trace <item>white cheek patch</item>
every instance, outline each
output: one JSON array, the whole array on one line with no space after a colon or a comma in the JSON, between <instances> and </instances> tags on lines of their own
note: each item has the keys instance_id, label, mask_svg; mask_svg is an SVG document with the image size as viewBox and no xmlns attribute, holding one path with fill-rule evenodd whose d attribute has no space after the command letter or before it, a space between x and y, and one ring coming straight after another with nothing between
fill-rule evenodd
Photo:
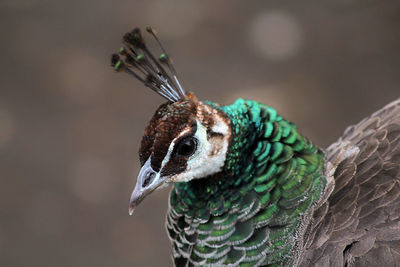
<instances>
[{"instance_id":1,"label":"white cheek patch","mask_svg":"<svg viewBox=\"0 0 400 267\"><path fill-rule=\"evenodd\" d=\"M221 119L219 117L217 121L212 128L212 131L216 133L223 134L221 135L228 136L229 134L229 126Z\"/></svg>"},{"instance_id":2,"label":"white cheek patch","mask_svg":"<svg viewBox=\"0 0 400 267\"><path fill-rule=\"evenodd\" d=\"M198 139L198 147L196 153L190 157L187 163L187 167L185 171L170 178L174 182L186 182L192 180L192 179L203 178L221 171L224 166L229 143L229 127L221 120L211 129L221 135L207 139L207 129L201 123L197 122L197 130L194 136Z\"/></svg>"}]
</instances>

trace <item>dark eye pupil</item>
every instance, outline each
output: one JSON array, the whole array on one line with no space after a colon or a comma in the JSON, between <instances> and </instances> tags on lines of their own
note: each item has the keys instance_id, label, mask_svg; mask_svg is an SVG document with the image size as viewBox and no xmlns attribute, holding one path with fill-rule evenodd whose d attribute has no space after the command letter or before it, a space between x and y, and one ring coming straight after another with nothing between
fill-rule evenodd
<instances>
[{"instance_id":1,"label":"dark eye pupil","mask_svg":"<svg viewBox=\"0 0 400 267\"><path fill-rule=\"evenodd\" d=\"M195 151L197 146L197 142L196 141L192 136L181 141L178 146L177 150L177 154L180 156L191 156Z\"/></svg>"}]
</instances>

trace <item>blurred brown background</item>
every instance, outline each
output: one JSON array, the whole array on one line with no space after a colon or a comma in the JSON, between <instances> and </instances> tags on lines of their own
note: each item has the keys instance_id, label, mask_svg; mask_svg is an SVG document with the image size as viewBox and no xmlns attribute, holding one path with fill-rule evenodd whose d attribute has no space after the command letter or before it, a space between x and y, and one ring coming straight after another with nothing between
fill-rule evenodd
<instances>
[{"instance_id":1,"label":"blurred brown background","mask_svg":"<svg viewBox=\"0 0 400 267\"><path fill-rule=\"evenodd\" d=\"M135 26L154 26L172 56L185 89L195 91L199 98L228 104L238 97L256 99L278 109L286 118L297 123L302 131L323 148L339 137L346 127L400 96L400 4L399 0L275 1L153 1L98 1L0 0L1 53L0 98L0 266L171 266L169 242L164 229L168 190L154 193L138 207L133 217L128 217L128 200L139 169L137 152L143 129L162 99L127 75L113 72L109 62L111 53L119 49L121 36Z\"/></svg>"}]
</instances>

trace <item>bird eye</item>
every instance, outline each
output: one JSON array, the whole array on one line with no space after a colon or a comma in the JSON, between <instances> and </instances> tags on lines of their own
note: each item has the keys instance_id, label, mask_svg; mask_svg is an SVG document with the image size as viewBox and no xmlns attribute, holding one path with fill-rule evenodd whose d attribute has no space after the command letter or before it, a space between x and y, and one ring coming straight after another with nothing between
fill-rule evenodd
<instances>
[{"instance_id":1,"label":"bird eye","mask_svg":"<svg viewBox=\"0 0 400 267\"><path fill-rule=\"evenodd\" d=\"M196 151L197 147L197 143L198 143L197 139L191 136L192 137L187 137L183 139L178 143L176 151L176 155L181 156L188 157L192 155Z\"/></svg>"}]
</instances>

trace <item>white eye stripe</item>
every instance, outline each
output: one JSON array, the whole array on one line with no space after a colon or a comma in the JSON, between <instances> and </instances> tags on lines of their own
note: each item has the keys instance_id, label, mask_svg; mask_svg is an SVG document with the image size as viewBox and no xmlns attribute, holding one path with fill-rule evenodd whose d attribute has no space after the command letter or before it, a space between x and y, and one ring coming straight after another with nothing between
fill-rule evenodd
<instances>
[{"instance_id":1,"label":"white eye stripe","mask_svg":"<svg viewBox=\"0 0 400 267\"><path fill-rule=\"evenodd\" d=\"M173 139L169 146L168 151L163 160L161 164L161 166L160 170L162 170L164 166L168 163L170 159L175 146L177 142L182 136L186 135L192 131L192 128L188 126L188 127L185 128L177 137Z\"/></svg>"},{"instance_id":2,"label":"white eye stripe","mask_svg":"<svg viewBox=\"0 0 400 267\"><path fill-rule=\"evenodd\" d=\"M169 146L168 151L166 155L162 161L160 171L162 171L163 167L167 164L169 160L174 147L174 142L171 142L170 147Z\"/></svg>"},{"instance_id":3,"label":"white eye stripe","mask_svg":"<svg viewBox=\"0 0 400 267\"><path fill-rule=\"evenodd\" d=\"M168 151L161 164L161 170L167 164L171 158L178 143L182 137L192 135L197 139L197 147L194 153L189 158L186 163L186 169L183 171L172 175L167 178L167 182L186 182L195 179L206 177L219 172L223 169L228 150L231 133L229 123L219 116L214 116L215 123L211 129L209 129L199 121L196 121L197 125L196 131L193 135L193 127L187 126L171 143L168 149Z\"/></svg>"},{"instance_id":4,"label":"white eye stripe","mask_svg":"<svg viewBox=\"0 0 400 267\"><path fill-rule=\"evenodd\" d=\"M169 172L175 168L180 173L170 174L166 179L167 182L186 182L195 179L203 178L220 172L223 170L228 151L229 144L231 139L231 135L230 120L222 114L212 107L199 102L196 115L196 129L192 125L188 125L173 139L169 145L168 150L161 163L161 172L166 165ZM197 146L193 154L184 162L180 160L176 162L183 165L174 167L171 160L171 166L168 164L178 147L177 147L182 138L186 138L186 136L192 136L197 139ZM210 129L208 126L210 122L214 122ZM212 121L207 120L211 115Z\"/></svg>"},{"instance_id":5,"label":"white eye stripe","mask_svg":"<svg viewBox=\"0 0 400 267\"><path fill-rule=\"evenodd\" d=\"M171 143L171 144L176 142L179 138L191 132L192 130L192 128L191 127L187 127L174 139L173 140Z\"/></svg>"}]
</instances>

